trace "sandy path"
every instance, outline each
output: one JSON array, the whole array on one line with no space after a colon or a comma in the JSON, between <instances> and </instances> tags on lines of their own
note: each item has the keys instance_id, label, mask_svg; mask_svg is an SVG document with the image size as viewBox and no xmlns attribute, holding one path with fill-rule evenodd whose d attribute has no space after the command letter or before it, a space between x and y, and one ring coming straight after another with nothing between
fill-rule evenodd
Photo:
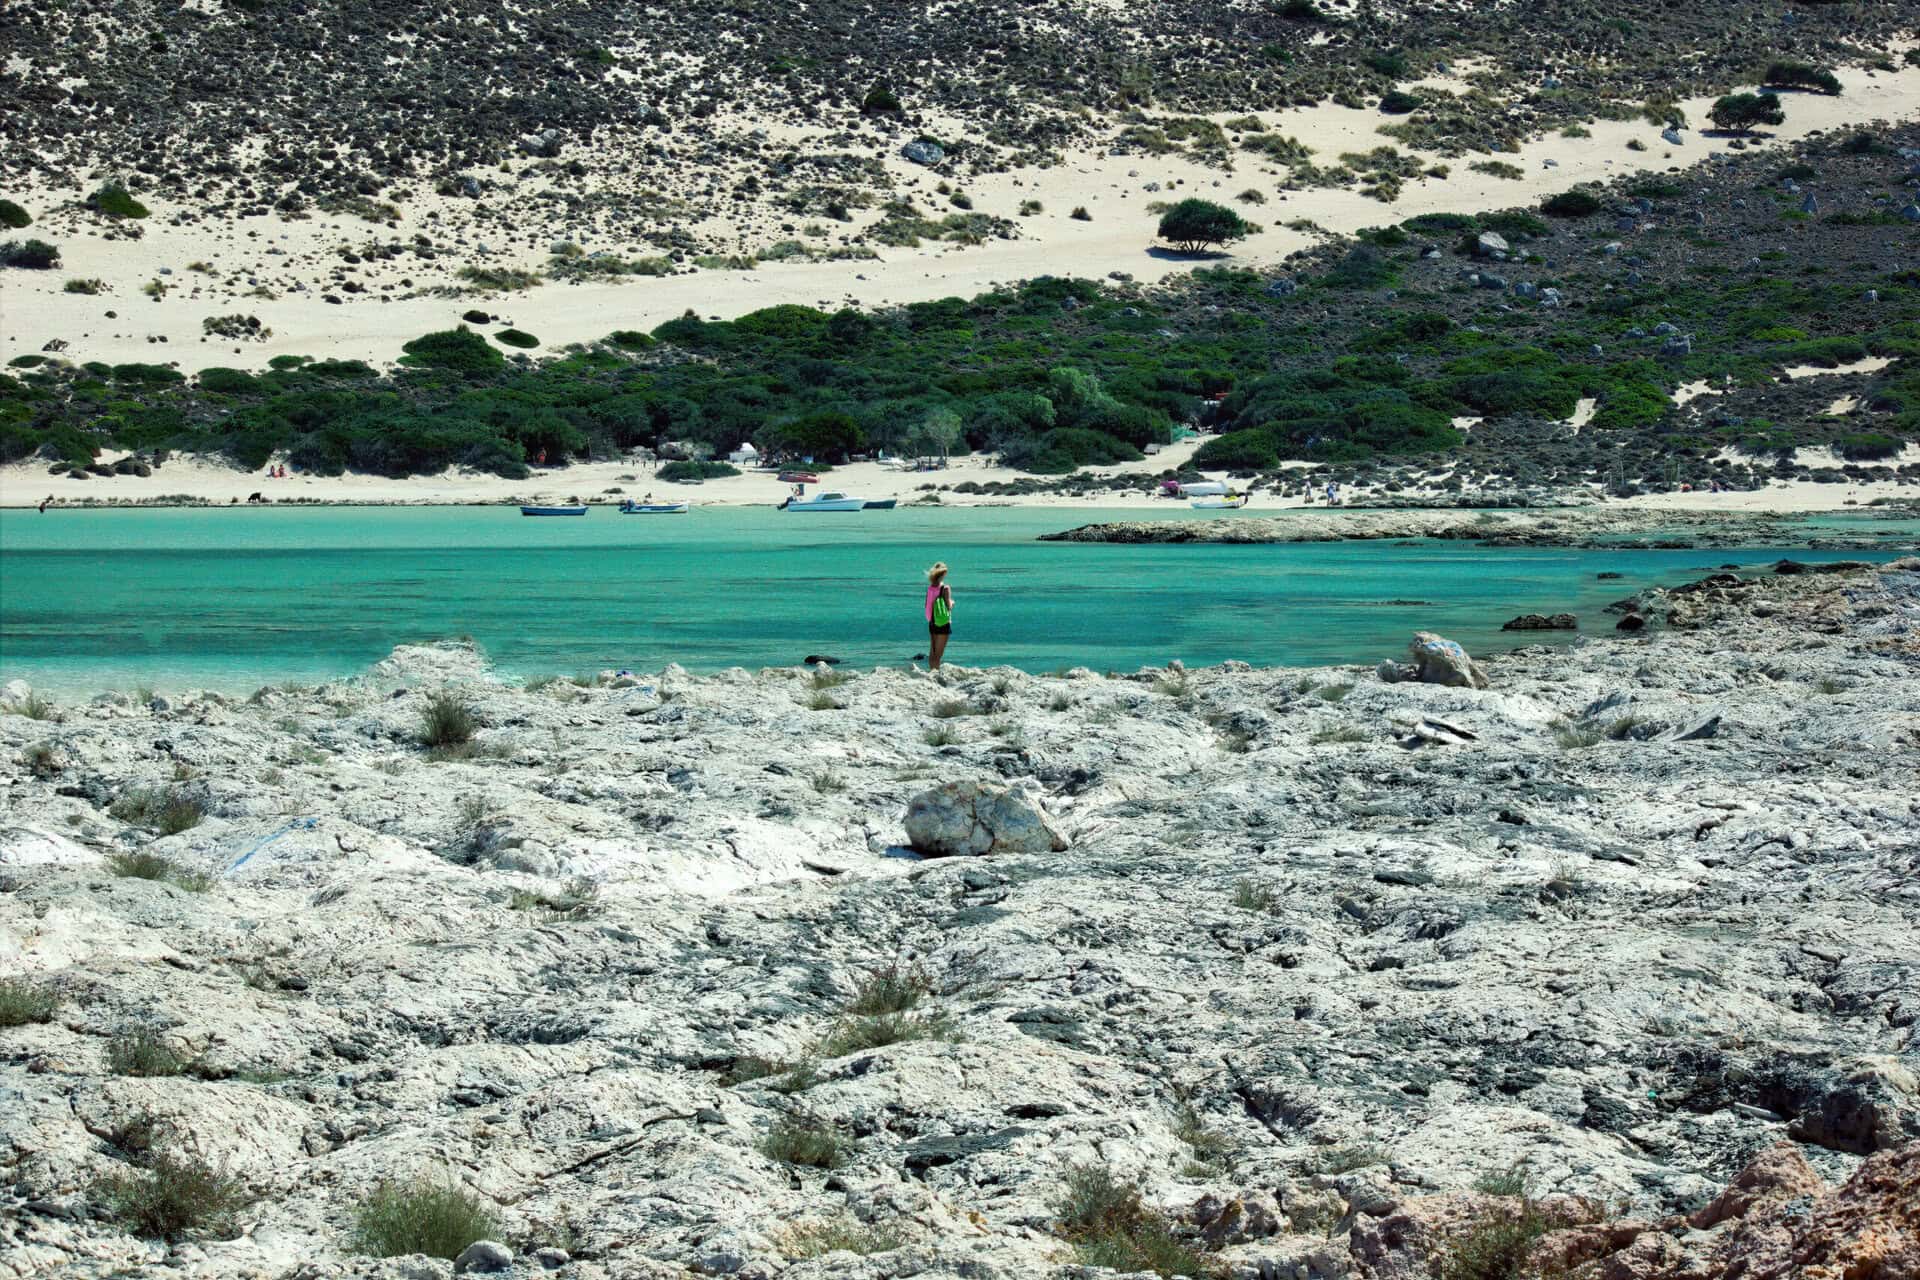
<instances>
[{"instance_id":1,"label":"sandy path","mask_svg":"<svg viewBox=\"0 0 1920 1280\"><path fill-rule=\"evenodd\" d=\"M552 346L600 338L617 328L649 328L688 310L723 318L779 303L874 306L978 293L1000 283L1046 274L1099 278L1118 271L1148 281L1191 269L1193 263L1154 255L1148 202L1195 193L1226 200L1249 186L1264 189L1270 202L1251 211L1267 229L1239 246L1232 260L1255 266L1273 263L1311 238L1282 224L1303 217L1330 231L1350 231L1431 212L1470 212L1531 202L1578 182L1696 162L1727 149L1727 141L1687 132L1682 146L1668 146L1648 123L1599 121L1586 139L1545 136L1502 158L1525 170L1518 180L1471 172L1468 158L1452 160L1449 178L1411 181L1399 202L1387 206L1344 188L1278 194L1285 171L1242 152L1231 175L1178 158L1089 154L1057 167L990 175L965 183L979 210L1012 216L1021 200L1041 199L1045 212L1018 221L1025 239L975 246L885 251L886 261L763 264L753 271L710 271L612 284L557 284L481 299L346 297L342 306L323 303L320 288L237 304L192 294L197 281L187 264L203 260L224 274L250 267L265 277L308 254L329 257L338 246L393 235L347 218L255 219L229 227L167 225L168 206L158 200L139 240L104 240L89 223L58 235L58 220L34 231L62 244L66 265L56 272L0 274L0 358L36 351L49 337L65 339L70 359L173 360L190 371L213 365L257 366L276 353L391 361L404 341L452 323L471 305L491 310ZM1849 124L1920 118L1920 67L1891 73L1849 69L1843 96L1790 95L1781 141ZM1271 128L1313 146L1319 163L1334 164L1339 153L1385 145L1379 112L1327 105L1261 116ZM203 318L239 310L255 314L274 332L269 342L239 345L200 337ZM894 156L887 162L909 194L936 209L935 177ZM98 277L111 292L94 298L61 292L72 277ZM411 207L397 234L432 228L430 200ZM139 291L164 266L173 290L157 302ZM1703 122L1710 98L1684 102L1688 119ZM419 286L431 283L428 266L413 266ZM539 251L529 248L523 266L540 266ZM1075 206L1087 207L1091 221L1070 218Z\"/></svg>"}]
</instances>

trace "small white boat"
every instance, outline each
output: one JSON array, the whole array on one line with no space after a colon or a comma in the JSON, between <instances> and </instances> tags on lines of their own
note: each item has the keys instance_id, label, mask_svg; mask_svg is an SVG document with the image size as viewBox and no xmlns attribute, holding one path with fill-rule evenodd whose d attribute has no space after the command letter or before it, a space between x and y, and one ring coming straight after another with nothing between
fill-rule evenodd
<instances>
[{"instance_id":1,"label":"small white boat","mask_svg":"<svg viewBox=\"0 0 1920 1280\"><path fill-rule=\"evenodd\" d=\"M689 509L688 502L666 503L639 503L625 502L618 508L619 514L650 515L673 514L685 514Z\"/></svg>"},{"instance_id":2,"label":"small white boat","mask_svg":"<svg viewBox=\"0 0 1920 1280\"><path fill-rule=\"evenodd\" d=\"M1236 510L1245 506L1248 501L1247 495L1225 494L1224 495L1195 498L1190 501L1190 508L1204 510L1223 509Z\"/></svg>"},{"instance_id":3,"label":"small white boat","mask_svg":"<svg viewBox=\"0 0 1920 1280\"><path fill-rule=\"evenodd\" d=\"M865 499L850 496L838 491L824 491L811 497L790 497L782 502L778 509L796 512L812 511L833 512L861 511L868 505Z\"/></svg>"}]
</instances>

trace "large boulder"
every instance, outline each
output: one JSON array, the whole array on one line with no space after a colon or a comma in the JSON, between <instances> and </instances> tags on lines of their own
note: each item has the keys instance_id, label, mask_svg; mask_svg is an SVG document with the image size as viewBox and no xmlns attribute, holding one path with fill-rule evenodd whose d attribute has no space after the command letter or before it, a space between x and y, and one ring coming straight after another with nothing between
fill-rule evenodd
<instances>
[{"instance_id":1,"label":"large boulder","mask_svg":"<svg viewBox=\"0 0 1920 1280\"><path fill-rule=\"evenodd\" d=\"M909 842L914 850L928 856L972 856L1002 853L1031 853L1061 851L1069 844L1029 793L987 782L951 782L916 795L909 803L905 824Z\"/></svg>"},{"instance_id":2,"label":"large boulder","mask_svg":"<svg viewBox=\"0 0 1920 1280\"><path fill-rule=\"evenodd\" d=\"M1390 683L1409 681L1486 690L1490 683L1484 671L1459 644L1433 633L1416 632L1408 649L1410 663L1383 661L1376 670L1379 678Z\"/></svg>"},{"instance_id":3,"label":"large boulder","mask_svg":"<svg viewBox=\"0 0 1920 1280\"><path fill-rule=\"evenodd\" d=\"M1531 630L1577 630L1577 616L1570 613L1559 613L1552 615L1543 615L1531 613L1518 616L1503 624L1502 631Z\"/></svg>"}]
</instances>

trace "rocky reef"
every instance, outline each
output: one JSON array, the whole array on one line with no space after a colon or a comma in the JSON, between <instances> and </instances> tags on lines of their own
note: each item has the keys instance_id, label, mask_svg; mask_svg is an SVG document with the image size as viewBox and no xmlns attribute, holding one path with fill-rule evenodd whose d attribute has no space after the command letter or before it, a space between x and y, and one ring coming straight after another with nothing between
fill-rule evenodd
<instances>
[{"instance_id":1,"label":"rocky reef","mask_svg":"<svg viewBox=\"0 0 1920 1280\"><path fill-rule=\"evenodd\" d=\"M61 705L15 683L0 701L0 1276L445 1277L459 1270L573 1277L1024 1277L1140 1273L1369 1278L1480 1274L1913 1276L1920 1130L1920 559L1878 567L1715 582L1647 604L1644 632L1461 662L1353 668L1026 672L781 669L508 684L468 645L406 647L356 679L254 694L116 692ZM427 1192L461 1208L445 1231L424 1231Z\"/></svg>"},{"instance_id":2,"label":"rocky reef","mask_svg":"<svg viewBox=\"0 0 1920 1280\"><path fill-rule=\"evenodd\" d=\"M1914 533L1891 523L1913 516L1905 506L1862 513L1862 522L1850 528L1811 522L1805 514L1579 507L1494 511L1403 508L1296 511L1270 518L1243 517L1215 520L1152 520L1096 523L1042 536L1041 541L1109 543L1283 543L1422 538L1474 542L1482 545L1593 548L1786 548L1905 551L1914 549Z\"/></svg>"}]
</instances>

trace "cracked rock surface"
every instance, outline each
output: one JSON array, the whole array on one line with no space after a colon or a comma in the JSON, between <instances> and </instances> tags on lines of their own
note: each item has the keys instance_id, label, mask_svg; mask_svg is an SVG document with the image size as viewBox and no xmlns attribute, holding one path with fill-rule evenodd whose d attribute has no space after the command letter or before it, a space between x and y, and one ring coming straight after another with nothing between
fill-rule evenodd
<instances>
[{"instance_id":1,"label":"cracked rock surface","mask_svg":"<svg viewBox=\"0 0 1920 1280\"><path fill-rule=\"evenodd\" d=\"M354 1209L383 1180L442 1177L494 1205L514 1274L1007 1277L1080 1274L1056 1228L1063 1177L1077 1164L1111 1168L1232 1275L1417 1275L1446 1229L1386 1231L1394 1216L1472 1212L1475 1182L1518 1165L1537 1194L1612 1205L1637 1222L1702 1210L1758 1152L1786 1140L1814 1179L1898 1187L1920 1134L1920 561L1711 584L1670 597L1686 625L1481 660L1488 689L1380 681L1369 667L1072 673L761 670L518 687L460 644L405 648L357 679L254 696L120 694L0 717L0 976L57 997L49 1019L0 1028L0 1276L451 1276L450 1261L354 1258ZM144 1120L174 1149L228 1171L253 1197L227 1233L141 1240L108 1218L96 1185L139 1159L128 1134ZM1022 797L1066 847L922 861L908 846L908 803L943 784ZM174 1051L181 1073L141 1077L109 1070L109 1047L143 1028ZM479 722L471 743L422 747L423 709L449 693ZM837 1168L787 1164L770 1136L800 1126L834 1137ZM870 1257L803 1246L823 1222L887 1235ZM1641 1239L1627 1229L1583 1244L1584 1267ZM165 859L158 879L116 874L134 853Z\"/></svg>"}]
</instances>

